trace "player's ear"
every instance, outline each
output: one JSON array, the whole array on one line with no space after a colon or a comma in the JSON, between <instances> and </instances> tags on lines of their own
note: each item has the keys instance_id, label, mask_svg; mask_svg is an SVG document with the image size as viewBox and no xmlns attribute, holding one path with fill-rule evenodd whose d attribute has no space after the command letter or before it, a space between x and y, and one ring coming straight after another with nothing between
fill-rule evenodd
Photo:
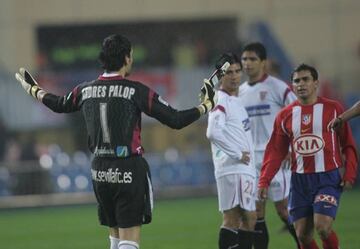
<instances>
[{"instance_id":1,"label":"player's ear","mask_svg":"<svg viewBox=\"0 0 360 249\"><path fill-rule=\"evenodd\" d=\"M319 80L316 80L314 81L315 89L317 89L319 88Z\"/></svg>"},{"instance_id":2,"label":"player's ear","mask_svg":"<svg viewBox=\"0 0 360 249\"><path fill-rule=\"evenodd\" d=\"M130 56L126 55L125 58L125 63L126 65L130 65L132 62L132 58L130 54Z\"/></svg>"},{"instance_id":3,"label":"player's ear","mask_svg":"<svg viewBox=\"0 0 360 249\"><path fill-rule=\"evenodd\" d=\"M128 56L126 53L125 58L125 64L127 65L131 65L133 61L133 55L132 57L133 52L132 48Z\"/></svg>"},{"instance_id":4,"label":"player's ear","mask_svg":"<svg viewBox=\"0 0 360 249\"><path fill-rule=\"evenodd\" d=\"M266 67L267 64L267 60L266 59L262 60L260 58L260 62L264 70L267 70L267 65Z\"/></svg>"}]
</instances>

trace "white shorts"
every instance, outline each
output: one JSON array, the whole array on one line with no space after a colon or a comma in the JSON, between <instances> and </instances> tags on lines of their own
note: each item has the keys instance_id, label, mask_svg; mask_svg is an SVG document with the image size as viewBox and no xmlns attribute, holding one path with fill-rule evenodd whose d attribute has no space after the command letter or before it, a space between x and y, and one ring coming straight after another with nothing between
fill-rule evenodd
<instances>
[{"instance_id":1,"label":"white shorts","mask_svg":"<svg viewBox=\"0 0 360 249\"><path fill-rule=\"evenodd\" d=\"M281 167L272 180L270 185L268 189L268 197L271 201L276 202L286 199L289 195L290 187L291 173L290 166L288 162L289 161L283 161ZM263 153L256 152L255 154L256 162L256 169L257 173L256 186L257 186L260 175L260 170L262 163L262 159Z\"/></svg>"},{"instance_id":2,"label":"white shorts","mask_svg":"<svg viewBox=\"0 0 360 249\"><path fill-rule=\"evenodd\" d=\"M231 209L237 206L247 211L255 211L256 209L255 201L256 199L255 195L256 191L256 178L250 175L246 174L229 174L216 179L218 195L219 209L222 212Z\"/></svg>"}]
</instances>

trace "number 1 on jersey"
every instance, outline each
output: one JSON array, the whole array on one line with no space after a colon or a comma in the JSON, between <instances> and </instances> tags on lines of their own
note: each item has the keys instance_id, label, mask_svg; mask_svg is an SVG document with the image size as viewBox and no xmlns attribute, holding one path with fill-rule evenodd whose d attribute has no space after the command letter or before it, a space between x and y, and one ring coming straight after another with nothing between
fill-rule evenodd
<instances>
[{"instance_id":1,"label":"number 1 on jersey","mask_svg":"<svg viewBox=\"0 0 360 249\"><path fill-rule=\"evenodd\" d=\"M110 143L110 134L108 125L107 112L107 103L100 103L100 120L102 132L103 142L106 143Z\"/></svg>"}]
</instances>

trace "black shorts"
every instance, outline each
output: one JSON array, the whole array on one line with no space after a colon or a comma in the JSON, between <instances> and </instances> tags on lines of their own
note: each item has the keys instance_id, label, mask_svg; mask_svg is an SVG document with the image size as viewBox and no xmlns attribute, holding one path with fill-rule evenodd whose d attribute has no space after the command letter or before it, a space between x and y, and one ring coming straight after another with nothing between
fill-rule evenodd
<instances>
[{"instance_id":1,"label":"black shorts","mask_svg":"<svg viewBox=\"0 0 360 249\"><path fill-rule=\"evenodd\" d=\"M98 205L98 213L100 224L110 227L127 228L150 223L152 216L153 199L150 173L148 164L144 158L140 156L126 158L94 158L91 169L93 186Z\"/></svg>"}]
</instances>

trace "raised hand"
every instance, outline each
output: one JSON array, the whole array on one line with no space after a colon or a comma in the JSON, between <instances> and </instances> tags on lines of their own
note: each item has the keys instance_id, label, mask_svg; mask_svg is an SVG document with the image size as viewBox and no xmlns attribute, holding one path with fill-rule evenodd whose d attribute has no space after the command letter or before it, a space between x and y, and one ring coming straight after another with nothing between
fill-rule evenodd
<instances>
[{"instance_id":1,"label":"raised hand","mask_svg":"<svg viewBox=\"0 0 360 249\"><path fill-rule=\"evenodd\" d=\"M15 74L15 77L28 94L32 96L41 102L43 97L46 93L43 89L39 87L38 83L36 81L28 71L24 68L20 68L18 73Z\"/></svg>"},{"instance_id":2,"label":"raised hand","mask_svg":"<svg viewBox=\"0 0 360 249\"><path fill-rule=\"evenodd\" d=\"M343 124L343 120L341 119L343 118L337 117L332 120L330 122L328 126L328 129L335 129L333 130L339 129Z\"/></svg>"},{"instance_id":3,"label":"raised hand","mask_svg":"<svg viewBox=\"0 0 360 249\"><path fill-rule=\"evenodd\" d=\"M200 96L200 104L198 107L201 113L201 114L205 114L212 110L215 106L217 98L216 92L213 85L209 80L205 79L204 78L204 83L201 89Z\"/></svg>"}]
</instances>

